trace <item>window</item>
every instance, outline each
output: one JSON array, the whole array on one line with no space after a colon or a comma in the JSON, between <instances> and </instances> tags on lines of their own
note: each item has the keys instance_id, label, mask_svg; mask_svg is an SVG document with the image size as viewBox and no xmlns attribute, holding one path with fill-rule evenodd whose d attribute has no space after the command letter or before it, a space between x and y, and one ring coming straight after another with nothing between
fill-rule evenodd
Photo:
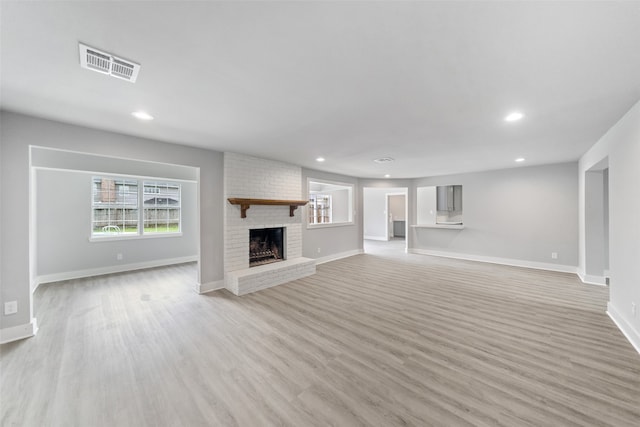
<instances>
[{"instance_id":1,"label":"window","mask_svg":"<svg viewBox=\"0 0 640 427\"><path fill-rule=\"evenodd\" d=\"M463 213L462 208L462 185L449 185L443 186L417 187L417 225L437 224L446 225L463 225L462 217Z\"/></svg>"},{"instance_id":2,"label":"window","mask_svg":"<svg viewBox=\"0 0 640 427\"><path fill-rule=\"evenodd\" d=\"M92 220L92 236L118 234L133 235L138 234L138 185L136 180L117 179L98 177L93 177Z\"/></svg>"},{"instance_id":3,"label":"window","mask_svg":"<svg viewBox=\"0 0 640 427\"><path fill-rule=\"evenodd\" d=\"M324 194L309 194L309 224L316 224L331 223L332 221L331 196Z\"/></svg>"},{"instance_id":4,"label":"window","mask_svg":"<svg viewBox=\"0 0 640 427\"><path fill-rule=\"evenodd\" d=\"M181 185L176 183L159 181L143 181L133 178L92 177L92 237L125 236L135 236L165 233L180 233ZM138 208L142 204L142 211Z\"/></svg>"},{"instance_id":5,"label":"window","mask_svg":"<svg viewBox=\"0 0 640 427\"><path fill-rule=\"evenodd\" d=\"M144 233L155 233L180 232L180 185L172 183L144 181L143 187Z\"/></svg>"},{"instance_id":6,"label":"window","mask_svg":"<svg viewBox=\"0 0 640 427\"><path fill-rule=\"evenodd\" d=\"M308 192L309 202L307 206L308 227L327 225L353 224L353 185L328 181L308 180Z\"/></svg>"}]
</instances>

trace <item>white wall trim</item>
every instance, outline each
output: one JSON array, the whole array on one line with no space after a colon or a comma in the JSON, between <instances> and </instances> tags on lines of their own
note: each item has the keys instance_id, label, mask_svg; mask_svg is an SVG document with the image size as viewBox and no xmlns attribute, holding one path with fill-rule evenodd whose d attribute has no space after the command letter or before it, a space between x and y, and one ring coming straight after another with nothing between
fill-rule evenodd
<instances>
[{"instance_id":1,"label":"white wall trim","mask_svg":"<svg viewBox=\"0 0 640 427\"><path fill-rule=\"evenodd\" d=\"M370 236L366 235L362 238L364 238L364 240L369 240L384 241L388 241L389 239L388 237L380 236Z\"/></svg>"},{"instance_id":2,"label":"white wall trim","mask_svg":"<svg viewBox=\"0 0 640 427\"><path fill-rule=\"evenodd\" d=\"M357 250L352 250L338 253L318 258L316 258L316 265L322 264L340 259L365 253L363 249L355 249Z\"/></svg>"},{"instance_id":3,"label":"white wall trim","mask_svg":"<svg viewBox=\"0 0 640 427\"><path fill-rule=\"evenodd\" d=\"M14 341L35 336L38 330L36 318L32 318L30 323L7 328L0 329L0 344L3 344Z\"/></svg>"},{"instance_id":4,"label":"white wall trim","mask_svg":"<svg viewBox=\"0 0 640 427\"><path fill-rule=\"evenodd\" d=\"M607 306L607 313L614 323L627 339L638 353L640 354L640 333L634 329L634 327L623 318L610 302L609 302Z\"/></svg>"},{"instance_id":5,"label":"white wall trim","mask_svg":"<svg viewBox=\"0 0 640 427\"><path fill-rule=\"evenodd\" d=\"M577 267L573 266L538 262L514 259L494 257L478 255L456 253L423 249L410 248L408 251L409 253L459 259L512 266L560 272L571 273L577 274Z\"/></svg>"},{"instance_id":6,"label":"white wall trim","mask_svg":"<svg viewBox=\"0 0 640 427\"><path fill-rule=\"evenodd\" d=\"M577 275L583 283L593 285L603 286L607 286L606 280L606 276L598 276L585 274L584 270L578 269L576 272Z\"/></svg>"},{"instance_id":7,"label":"white wall trim","mask_svg":"<svg viewBox=\"0 0 640 427\"><path fill-rule=\"evenodd\" d=\"M143 262L118 265L81 270L43 275L36 277L36 283L33 291L42 283L47 283L102 275L136 270L171 265L184 263L198 261L198 256L188 256L186 257L170 258Z\"/></svg>"},{"instance_id":8,"label":"white wall trim","mask_svg":"<svg viewBox=\"0 0 640 427\"><path fill-rule=\"evenodd\" d=\"M223 279L224 280L219 280L211 282L204 283L200 283L196 284L196 291L200 294L202 294L222 289L226 288L225 287L225 280Z\"/></svg>"}]
</instances>

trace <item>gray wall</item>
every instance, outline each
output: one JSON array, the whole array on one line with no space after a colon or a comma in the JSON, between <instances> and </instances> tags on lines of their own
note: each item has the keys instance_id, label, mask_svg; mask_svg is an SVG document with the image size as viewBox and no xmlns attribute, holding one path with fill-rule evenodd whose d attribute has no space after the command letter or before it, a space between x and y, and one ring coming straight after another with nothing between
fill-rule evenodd
<instances>
[{"instance_id":1,"label":"gray wall","mask_svg":"<svg viewBox=\"0 0 640 427\"><path fill-rule=\"evenodd\" d=\"M86 270L163 260L190 257L197 257L198 250L197 197L197 184L192 182L181 182L181 236L95 241L90 241L91 207L90 200L92 188L91 183L93 174L74 171L39 169L36 172L36 234L37 262L36 275L41 278L48 275L56 276ZM156 165L159 169L155 176L163 179L161 165ZM124 256L122 260L115 259L118 252Z\"/></svg>"},{"instance_id":2,"label":"gray wall","mask_svg":"<svg viewBox=\"0 0 640 427\"><path fill-rule=\"evenodd\" d=\"M386 195L387 191L385 189L363 188L363 234L365 239L384 240L388 240L386 233L386 224L387 220L386 211Z\"/></svg>"},{"instance_id":3,"label":"gray wall","mask_svg":"<svg viewBox=\"0 0 640 427\"><path fill-rule=\"evenodd\" d=\"M391 229L391 224L388 224L389 218L387 210L387 194L407 193L409 189L400 187L388 187L384 188L370 187L365 187L363 190L363 234L365 239L384 240L388 240ZM406 217L404 210L404 196L399 196L402 198L401 207L399 211ZM393 208L389 206L390 210Z\"/></svg>"},{"instance_id":4,"label":"gray wall","mask_svg":"<svg viewBox=\"0 0 640 427\"><path fill-rule=\"evenodd\" d=\"M334 226L324 226L312 228L307 228L308 219L307 207L305 206L303 212L302 236L303 250L303 256L314 259L335 257L362 250L362 220L357 203L359 196L358 179L351 177L302 168L302 200L308 199L307 179L322 180L345 183L354 185L354 212L353 224Z\"/></svg>"},{"instance_id":5,"label":"gray wall","mask_svg":"<svg viewBox=\"0 0 640 427\"><path fill-rule=\"evenodd\" d=\"M8 249L8 245L5 241L4 234L4 228L3 214L4 210L3 193L4 183L6 178L3 172L4 168L3 153L3 146L2 141L4 134L2 130L2 117L0 114L0 306L2 310L0 313L0 319L4 318L4 302L9 300L4 300L5 294L4 289L4 280L2 272L4 271L4 251ZM5 325L4 320L0 320L0 334ZM29 309L26 316L31 316ZM8 291L6 295L12 295Z\"/></svg>"},{"instance_id":6,"label":"gray wall","mask_svg":"<svg viewBox=\"0 0 640 427\"><path fill-rule=\"evenodd\" d=\"M16 300L19 308L18 313L8 316L0 316L2 329L31 324L31 312L30 271L29 258L35 247L35 236L30 236L30 183L29 146L34 145L107 156L120 156L132 159L182 165L199 168L198 202L199 244L198 283L208 283L223 280L223 180L223 153L183 146L61 123L3 111L0 115L0 142L2 154L0 172L0 193L2 201L0 216L0 257L3 261L0 276L2 302Z\"/></svg>"},{"instance_id":7,"label":"gray wall","mask_svg":"<svg viewBox=\"0 0 640 427\"><path fill-rule=\"evenodd\" d=\"M389 196L389 214L392 216L393 220L406 220L406 209L405 202L406 196L402 195L396 195L392 196Z\"/></svg>"},{"instance_id":8,"label":"gray wall","mask_svg":"<svg viewBox=\"0 0 640 427\"><path fill-rule=\"evenodd\" d=\"M637 187L640 182L640 116L640 101L590 149L580 160L580 269L583 274L590 270L588 254L588 236L591 232L587 219L589 214L588 183L591 171L604 161L608 163L608 193L604 202L608 207L608 215L605 213L605 225L608 219L609 252L608 257L610 282L608 312L640 353L640 261L640 194ZM631 312L633 302L636 306L636 313Z\"/></svg>"},{"instance_id":9,"label":"gray wall","mask_svg":"<svg viewBox=\"0 0 640 427\"><path fill-rule=\"evenodd\" d=\"M430 186L426 187L422 186L415 189L416 193L416 224L435 224L437 215L437 199L436 186Z\"/></svg>"},{"instance_id":10,"label":"gray wall","mask_svg":"<svg viewBox=\"0 0 640 427\"><path fill-rule=\"evenodd\" d=\"M585 236L586 254L585 276L590 276L587 278L604 284L604 272L606 268L606 264L605 249L607 249L605 242L606 233L605 228L606 217L605 216L605 193L604 186L605 182L603 170L588 171L585 175L585 189L586 195L585 214L586 232Z\"/></svg>"},{"instance_id":11,"label":"gray wall","mask_svg":"<svg viewBox=\"0 0 640 427\"><path fill-rule=\"evenodd\" d=\"M608 275L609 265L609 247L610 241L609 230L610 226L609 219L609 179L608 174L609 170L607 168L603 170L603 181L604 187L603 200L604 240L604 261L605 275Z\"/></svg>"},{"instance_id":12,"label":"gray wall","mask_svg":"<svg viewBox=\"0 0 640 427\"><path fill-rule=\"evenodd\" d=\"M418 179L414 180L415 187L457 184L463 185L463 230L416 228L413 232L415 240L409 248L446 252L459 255L471 255L568 266L576 266L578 262L578 219L577 198L578 190L577 163L525 167L493 171ZM551 259L551 252L558 252L558 259Z\"/></svg>"}]
</instances>

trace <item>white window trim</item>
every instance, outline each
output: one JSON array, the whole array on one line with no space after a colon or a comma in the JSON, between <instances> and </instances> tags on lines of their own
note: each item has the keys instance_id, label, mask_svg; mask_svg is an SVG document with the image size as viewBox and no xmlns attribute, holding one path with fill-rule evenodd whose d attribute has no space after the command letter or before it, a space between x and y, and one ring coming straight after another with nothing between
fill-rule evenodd
<instances>
[{"instance_id":1,"label":"white window trim","mask_svg":"<svg viewBox=\"0 0 640 427\"><path fill-rule=\"evenodd\" d=\"M308 211L309 207L305 205L305 221L307 229L314 229L338 227L351 226L355 225L355 217L356 213L355 206L355 184L335 181L319 178L307 177L307 185L306 198L309 199L311 182L324 183L332 185L339 185L347 187L350 187L351 191L350 202L350 216L351 220L348 221L315 224L309 222ZM333 200L332 202L332 210L333 208Z\"/></svg>"},{"instance_id":2,"label":"white window trim","mask_svg":"<svg viewBox=\"0 0 640 427\"><path fill-rule=\"evenodd\" d=\"M89 242L101 242L114 241L131 240L148 239L161 238L180 237L184 234L181 232L174 233L165 233L143 234L129 234L97 236L90 236L88 239Z\"/></svg>"},{"instance_id":3,"label":"white window trim","mask_svg":"<svg viewBox=\"0 0 640 427\"><path fill-rule=\"evenodd\" d=\"M348 226L352 226L356 223L354 221L348 222L331 223L313 224L308 223L308 218L307 220L307 229L315 229L326 228L339 227Z\"/></svg>"}]
</instances>

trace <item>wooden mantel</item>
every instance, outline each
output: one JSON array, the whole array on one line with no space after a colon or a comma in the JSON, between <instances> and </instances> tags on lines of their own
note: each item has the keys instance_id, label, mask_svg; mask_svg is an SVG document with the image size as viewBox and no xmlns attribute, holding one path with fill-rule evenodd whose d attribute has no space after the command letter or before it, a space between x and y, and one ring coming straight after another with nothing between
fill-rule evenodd
<instances>
[{"instance_id":1,"label":"wooden mantel","mask_svg":"<svg viewBox=\"0 0 640 427\"><path fill-rule=\"evenodd\" d=\"M241 218L246 218L246 210L250 208L251 205L264 205L289 206L290 210L290 217L294 217L294 212L298 206L303 206L309 202L306 200L286 200L264 199L242 198L228 198L229 203L233 205L240 205L241 209Z\"/></svg>"}]
</instances>

